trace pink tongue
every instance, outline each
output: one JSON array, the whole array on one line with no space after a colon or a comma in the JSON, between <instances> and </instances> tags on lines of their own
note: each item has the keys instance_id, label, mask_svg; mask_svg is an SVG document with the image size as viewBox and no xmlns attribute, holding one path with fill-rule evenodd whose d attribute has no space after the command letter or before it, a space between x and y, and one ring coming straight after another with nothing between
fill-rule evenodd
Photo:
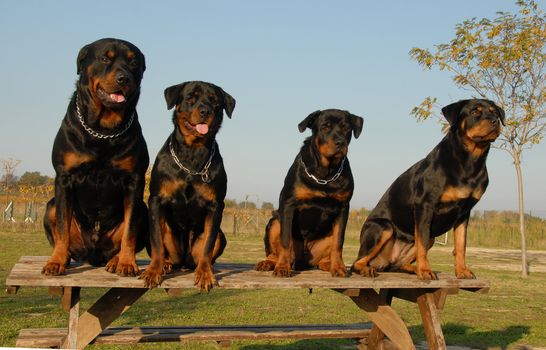
<instances>
[{"instance_id":1,"label":"pink tongue","mask_svg":"<svg viewBox=\"0 0 546 350\"><path fill-rule=\"evenodd\" d=\"M113 93L109 95L112 100L116 102L120 103L125 101L125 97L121 94L117 94Z\"/></svg>"},{"instance_id":2,"label":"pink tongue","mask_svg":"<svg viewBox=\"0 0 546 350\"><path fill-rule=\"evenodd\" d=\"M207 124L197 124L195 127L196 131L201 134L207 134L209 129Z\"/></svg>"}]
</instances>

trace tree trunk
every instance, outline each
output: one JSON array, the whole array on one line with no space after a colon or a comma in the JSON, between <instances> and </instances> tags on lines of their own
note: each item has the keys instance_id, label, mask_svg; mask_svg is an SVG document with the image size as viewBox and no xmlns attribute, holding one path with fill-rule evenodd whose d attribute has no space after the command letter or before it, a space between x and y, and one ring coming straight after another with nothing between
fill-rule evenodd
<instances>
[{"instance_id":1,"label":"tree trunk","mask_svg":"<svg viewBox=\"0 0 546 350\"><path fill-rule=\"evenodd\" d=\"M525 223L524 201L523 182L523 177L521 169L520 156L516 151L513 155L514 155L514 163L517 175L518 193L519 222L520 225L521 247L522 277L527 278L529 273L528 270L527 257L526 246Z\"/></svg>"}]
</instances>

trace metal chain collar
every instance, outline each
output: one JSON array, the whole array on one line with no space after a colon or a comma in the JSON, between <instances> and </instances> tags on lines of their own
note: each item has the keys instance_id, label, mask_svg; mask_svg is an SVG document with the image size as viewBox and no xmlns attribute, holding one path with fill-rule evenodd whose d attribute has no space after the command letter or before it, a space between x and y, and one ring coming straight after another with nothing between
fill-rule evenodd
<instances>
[{"instance_id":1,"label":"metal chain collar","mask_svg":"<svg viewBox=\"0 0 546 350\"><path fill-rule=\"evenodd\" d=\"M120 136L126 132L131 126L133 122L134 118L135 112L132 114L129 121L123 130L115 134L109 135L102 134L97 132L92 129L84 122L83 117L80 110L79 103L79 99L77 95L76 96L76 106L77 116L80 122L83 127L88 133L94 137L101 139L112 139Z\"/></svg>"},{"instance_id":2,"label":"metal chain collar","mask_svg":"<svg viewBox=\"0 0 546 350\"><path fill-rule=\"evenodd\" d=\"M210 156L207 162L200 172L196 172L192 171L183 165L179 160L174 151L172 143L172 139L173 135L169 138L169 147L171 155L176 164L184 171L188 174L194 176L200 175L203 182L208 184L210 181L208 173L209 168L212 162L213 157L215 154L216 142L213 143Z\"/></svg>"},{"instance_id":3,"label":"metal chain collar","mask_svg":"<svg viewBox=\"0 0 546 350\"><path fill-rule=\"evenodd\" d=\"M301 163L307 176L314 180L317 184L325 185L329 183L337 180L340 176L342 171L343 171L346 158L347 157L344 157L338 170L334 176L328 180L326 180L320 179L313 175L309 173L309 172L302 158L300 158Z\"/></svg>"}]
</instances>

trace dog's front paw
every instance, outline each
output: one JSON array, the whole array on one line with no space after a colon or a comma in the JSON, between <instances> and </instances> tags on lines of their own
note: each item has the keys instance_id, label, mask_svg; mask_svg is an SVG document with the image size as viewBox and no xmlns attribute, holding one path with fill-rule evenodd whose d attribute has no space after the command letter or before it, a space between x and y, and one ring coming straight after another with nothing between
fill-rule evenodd
<instances>
[{"instance_id":1,"label":"dog's front paw","mask_svg":"<svg viewBox=\"0 0 546 350\"><path fill-rule=\"evenodd\" d=\"M119 255L117 255L110 259L110 260L106 265L106 269L108 272L115 273L121 276L137 276L140 272L135 260L124 260L120 259Z\"/></svg>"},{"instance_id":2,"label":"dog's front paw","mask_svg":"<svg viewBox=\"0 0 546 350\"><path fill-rule=\"evenodd\" d=\"M42 270L42 274L49 276L56 276L65 274L66 268L66 264L54 261L48 261Z\"/></svg>"},{"instance_id":3,"label":"dog's front paw","mask_svg":"<svg viewBox=\"0 0 546 350\"><path fill-rule=\"evenodd\" d=\"M352 270L360 275L364 277L376 277L379 275L374 267L367 266L363 266L357 269L353 266Z\"/></svg>"},{"instance_id":4,"label":"dog's front paw","mask_svg":"<svg viewBox=\"0 0 546 350\"><path fill-rule=\"evenodd\" d=\"M260 271L270 271L274 270L275 266L275 262L270 260L264 260L256 264L255 269L255 270Z\"/></svg>"},{"instance_id":5,"label":"dog's front paw","mask_svg":"<svg viewBox=\"0 0 546 350\"><path fill-rule=\"evenodd\" d=\"M158 287L161 283L163 279L163 269L161 268L155 268L150 266L140 275L139 279L145 280L144 281L144 286L147 288L153 288Z\"/></svg>"},{"instance_id":6,"label":"dog's front paw","mask_svg":"<svg viewBox=\"0 0 546 350\"><path fill-rule=\"evenodd\" d=\"M336 265L332 264L332 266L330 270L331 275L334 277L345 277L347 274L347 270L345 266L343 265Z\"/></svg>"},{"instance_id":7,"label":"dog's front paw","mask_svg":"<svg viewBox=\"0 0 546 350\"><path fill-rule=\"evenodd\" d=\"M462 267L464 268L456 268L455 274L458 279L475 279L476 277L474 273L469 269L466 267Z\"/></svg>"},{"instance_id":8,"label":"dog's front paw","mask_svg":"<svg viewBox=\"0 0 546 350\"><path fill-rule=\"evenodd\" d=\"M194 285L197 286L200 290L204 290L208 292L214 287L219 285L214 276L213 272L211 268L202 268L199 266L195 269L194 276Z\"/></svg>"},{"instance_id":9,"label":"dog's front paw","mask_svg":"<svg viewBox=\"0 0 546 350\"><path fill-rule=\"evenodd\" d=\"M280 277L291 277L292 275L292 270L290 267L290 266L282 264L277 264L274 269L273 274L273 276Z\"/></svg>"},{"instance_id":10,"label":"dog's front paw","mask_svg":"<svg viewBox=\"0 0 546 350\"><path fill-rule=\"evenodd\" d=\"M437 280L438 278L435 272L434 273L431 269L425 268L417 268L416 273L418 278L422 280Z\"/></svg>"}]
</instances>

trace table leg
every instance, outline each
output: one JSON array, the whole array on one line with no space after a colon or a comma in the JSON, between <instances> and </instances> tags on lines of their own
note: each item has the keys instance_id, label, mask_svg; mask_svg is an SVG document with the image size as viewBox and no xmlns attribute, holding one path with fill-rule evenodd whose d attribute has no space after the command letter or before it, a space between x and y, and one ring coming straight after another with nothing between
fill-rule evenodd
<instances>
[{"instance_id":1,"label":"table leg","mask_svg":"<svg viewBox=\"0 0 546 350\"><path fill-rule=\"evenodd\" d=\"M368 338L368 348L371 349L383 350L385 347L384 339L385 335L377 325L373 324L370 334ZM392 301L392 295L389 289L381 289L379 294L381 301L386 303L387 305L391 305Z\"/></svg>"},{"instance_id":2,"label":"table leg","mask_svg":"<svg viewBox=\"0 0 546 350\"><path fill-rule=\"evenodd\" d=\"M424 329L427 339L428 345L431 350L447 349L438 312L437 301L434 294L430 293L425 293L417 298L417 301L421 315ZM445 300L445 296L438 302L442 307Z\"/></svg>"},{"instance_id":3,"label":"table leg","mask_svg":"<svg viewBox=\"0 0 546 350\"><path fill-rule=\"evenodd\" d=\"M75 336L78 342L73 346L69 346L67 340L63 345L64 348L77 349L82 349L92 341L106 328L144 294L149 290L145 288L111 288L100 298L84 313L75 321ZM69 328L69 338L71 333Z\"/></svg>"},{"instance_id":4,"label":"table leg","mask_svg":"<svg viewBox=\"0 0 546 350\"><path fill-rule=\"evenodd\" d=\"M359 295L350 297L356 305L367 313L374 325L378 328L374 335L375 339L378 339L380 332L384 334L400 349L408 350L415 349L414 345L406 325L396 312L391 306L387 304L385 298L383 298L372 289L361 289ZM383 341L368 345L371 350L373 345L381 348Z\"/></svg>"},{"instance_id":5,"label":"table leg","mask_svg":"<svg viewBox=\"0 0 546 350\"><path fill-rule=\"evenodd\" d=\"M78 337L79 316L80 296L80 287L65 287L63 291L63 305L68 308L69 313L68 328L68 335L64 341L63 348L73 349L77 349Z\"/></svg>"}]
</instances>

